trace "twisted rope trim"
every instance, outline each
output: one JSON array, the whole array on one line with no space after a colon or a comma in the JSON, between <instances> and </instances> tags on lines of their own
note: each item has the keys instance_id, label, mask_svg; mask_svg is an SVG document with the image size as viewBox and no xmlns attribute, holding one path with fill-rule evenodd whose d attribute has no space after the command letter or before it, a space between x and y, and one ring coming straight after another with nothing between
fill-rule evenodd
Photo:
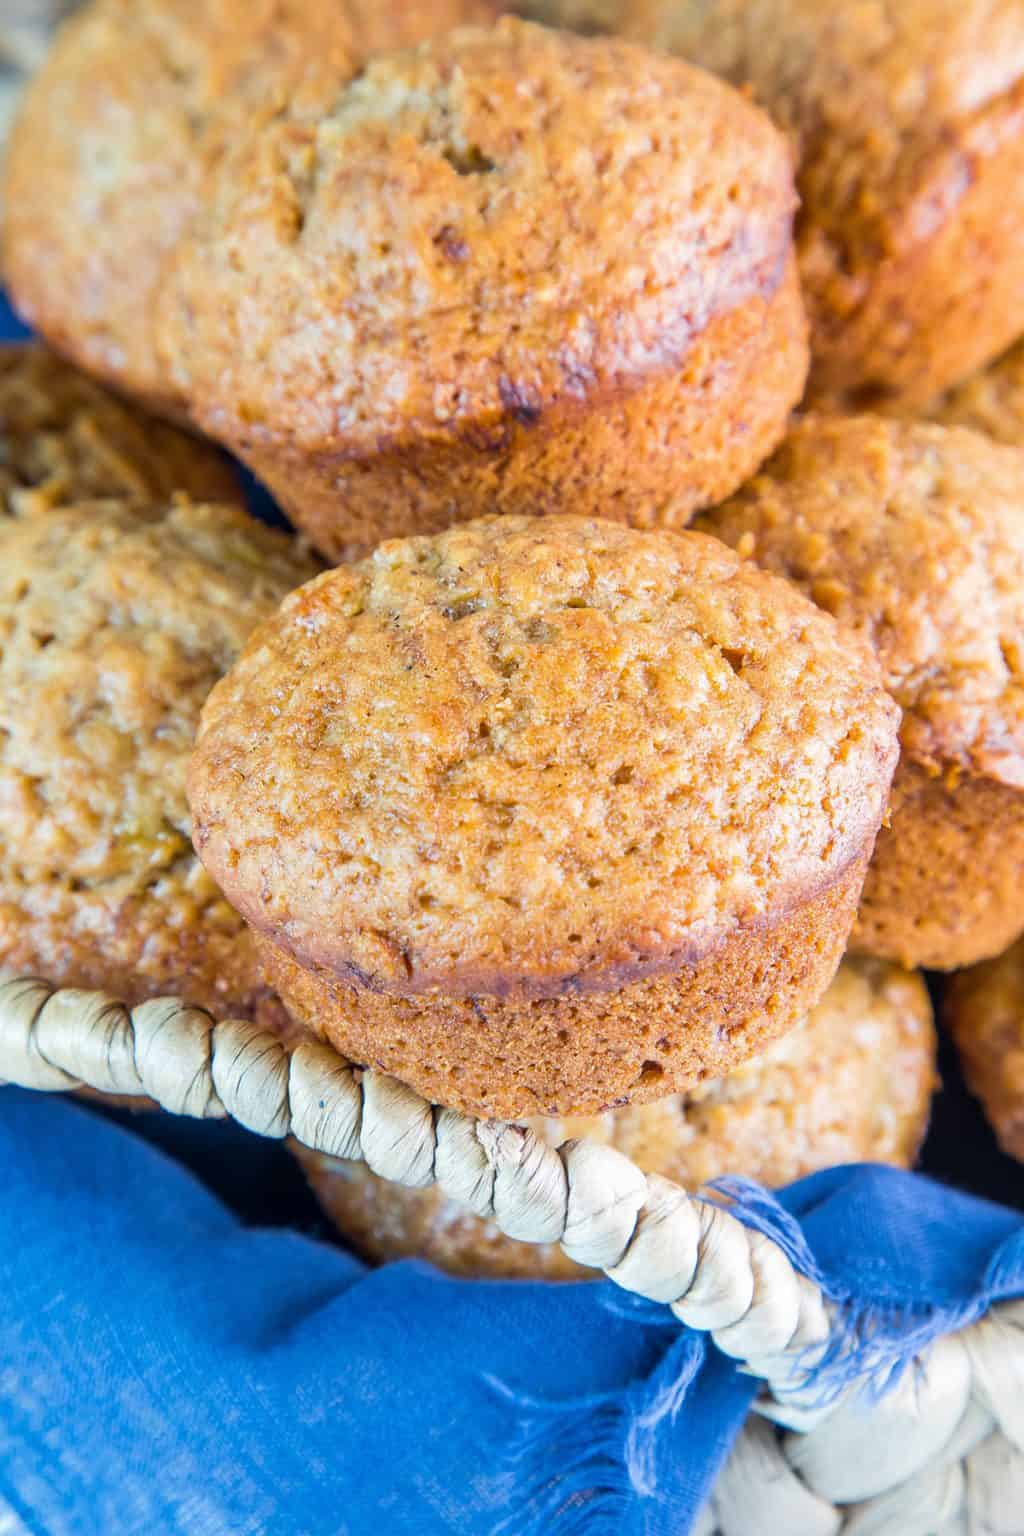
<instances>
[{"instance_id":1,"label":"twisted rope trim","mask_svg":"<svg viewBox=\"0 0 1024 1536\"><path fill-rule=\"evenodd\" d=\"M554 1149L521 1126L483 1121L429 1103L395 1078L353 1066L326 1045L305 1040L290 1050L273 1034L248 1021L214 1021L206 1012L173 999L158 999L131 1009L102 993L67 989L0 971L0 1080L43 1091L70 1091L86 1086L107 1094L147 1097L173 1114L235 1120L258 1135L292 1137L328 1156L365 1162L380 1177L418 1189L433 1184L517 1241L559 1243L568 1257L604 1273L627 1291L667 1305L686 1326L709 1333L716 1345L765 1383L766 1389L737 1444L698 1529L727 1536L777 1528L792 1536L865 1536L971 1530L1011 1533L1024 1526L1024 1373L1024 1301L1005 1304L962 1333L938 1340L892 1393L867 1408L857 1385L823 1406L808 1392L816 1359L828 1344L831 1315L821 1292L768 1237L741 1224L726 1210L656 1175L646 1175L615 1148L573 1139Z\"/></svg>"},{"instance_id":2,"label":"twisted rope trim","mask_svg":"<svg viewBox=\"0 0 1024 1536\"><path fill-rule=\"evenodd\" d=\"M522 1126L478 1120L429 1103L393 1077L354 1067L325 1044L305 1040L289 1051L275 1035L246 1020L215 1021L204 1011L171 998L146 1002L131 1010L104 993L55 988L43 980L0 973L0 1079L33 1089L68 1092L84 1086L109 1094L147 1097L171 1113L199 1118L230 1117L256 1134L276 1138L292 1136L321 1154L362 1162L383 1179L419 1189L434 1184L517 1241L560 1244L568 1258L597 1269L634 1294L668 1305L684 1325L710 1333L721 1350L742 1361L757 1357L760 1370L793 1381L792 1358L828 1340L829 1321L821 1294L767 1237L746 1228L721 1206L700 1200L662 1177L647 1176L615 1148L573 1139L554 1149Z\"/></svg>"}]
</instances>

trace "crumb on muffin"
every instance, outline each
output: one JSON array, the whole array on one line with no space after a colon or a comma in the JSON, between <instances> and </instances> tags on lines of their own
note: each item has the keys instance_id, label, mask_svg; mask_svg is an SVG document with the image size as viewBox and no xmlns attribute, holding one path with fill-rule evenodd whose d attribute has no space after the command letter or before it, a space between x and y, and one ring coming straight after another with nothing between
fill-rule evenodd
<instances>
[{"instance_id":1,"label":"crumb on muffin","mask_svg":"<svg viewBox=\"0 0 1024 1536\"><path fill-rule=\"evenodd\" d=\"M787 584L756 571L714 540L567 517L484 519L437 536L387 543L361 564L336 569L288 598L206 703L189 780L198 852L234 904L259 931L267 971L298 1014L357 1060L380 1065L442 1102L497 1115L580 1110L660 1095L722 1071L794 1022L821 994L838 964L895 765L897 713L870 652Z\"/></svg>"},{"instance_id":2,"label":"crumb on muffin","mask_svg":"<svg viewBox=\"0 0 1024 1536\"><path fill-rule=\"evenodd\" d=\"M202 704L215 681L231 666L251 630L290 588L311 576L317 567L284 535L262 527L232 505L197 504L182 498L160 504L88 503L0 522L0 965L66 985L102 988L130 1002L170 992L222 1014L254 1014L269 997L249 934L194 854L185 789L186 767Z\"/></svg>"}]
</instances>

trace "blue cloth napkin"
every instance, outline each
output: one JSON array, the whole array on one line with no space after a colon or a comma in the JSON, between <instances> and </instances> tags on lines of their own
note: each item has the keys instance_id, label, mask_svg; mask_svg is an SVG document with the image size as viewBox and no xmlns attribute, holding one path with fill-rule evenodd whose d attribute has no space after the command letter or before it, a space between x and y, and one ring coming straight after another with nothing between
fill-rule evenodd
<instances>
[{"instance_id":1,"label":"blue cloth napkin","mask_svg":"<svg viewBox=\"0 0 1024 1536\"><path fill-rule=\"evenodd\" d=\"M344 1252L290 1231L247 1228L173 1157L78 1104L7 1088L0 1091L0 1501L32 1536L278 1536L383 1536L527 1532L684 1536L746 1411L752 1386L699 1338L678 1327L666 1309L632 1302L608 1282L561 1284L454 1281L415 1261L370 1271ZM1024 1293L1024 1223L1018 1215L913 1176L861 1166L815 1176L791 1188L780 1205L751 1188L737 1187L748 1219L773 1231L850 1309L848 1372L865 1347L899 1361L923 1339L977 1317L994 1299Z\"/></svg>"}]
</instances>

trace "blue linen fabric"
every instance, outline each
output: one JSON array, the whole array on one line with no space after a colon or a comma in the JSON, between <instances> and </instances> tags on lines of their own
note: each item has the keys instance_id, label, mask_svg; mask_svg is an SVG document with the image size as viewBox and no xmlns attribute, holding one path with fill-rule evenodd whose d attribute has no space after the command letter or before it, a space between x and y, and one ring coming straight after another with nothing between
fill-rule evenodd
<instances>
[{"instance_id":1,"label":"blue linen fabric","mask_svg":"<svg viewBox=\"0 0 1024 1536\"><path fill-rule=\"evenodd\" d=\"M49 1536L356 1536L565 1532L684 1536L747 1410L752 1385L662 1308L632 1302L608 1282L557 1284L453 1280L416 1261L371 1271L339 1249L287 1230L249 1229L176 1160L134 1133L73 1102L7 1088L0 1091L0 1496L18 1530ZM804 1179L777 1202L745 1185L733 1189L750 1220L774 1232L849 1310L847 1375L861 1358L901 1360L925 1339L978 1316L993 1300L1024 1293L1024 1222L1018 1214L892 1170L855 1166Z\"/></svg>"}]
</instances>

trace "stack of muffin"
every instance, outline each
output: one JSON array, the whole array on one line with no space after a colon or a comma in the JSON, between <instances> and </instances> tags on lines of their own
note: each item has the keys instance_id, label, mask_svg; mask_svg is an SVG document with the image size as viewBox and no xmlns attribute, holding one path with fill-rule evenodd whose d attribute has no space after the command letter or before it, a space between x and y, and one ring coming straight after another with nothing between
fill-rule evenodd
<instances>
[{"instance_id":1,"label":"stack of muffin","mask_svg":"<svg viewBox=\"0 0 1024 1536\"><path fill-rule=\"evenodd\" d=\"M62 31L19 116L8 166L3 268L13 301L59 354L10 350L1 375L0 964L136 999L162 992L327 1039L352 1060L388 1071L442 1106L614 1143L650 1172L695 1186L729 1172L777 1184L843 1160L912 1162L926 1125L936 1046L921 967L960 971L949 991L952 1026L999 1135L1024 1155L1024 952L1011 947L1024 926L1024 484L1024 246L1024 11L984 0L834 8L792 0L553 0L536 23L495 16L487 0L299 5L293 0L94 0ZM303 1153L313 1183L342 1233L374 1258L416 1252L463 1273L574 1274L561 1252L517 1244L435 1192L386 1186L363 1168ZM225 445L268 485L308 544L248 521L228 466L184 424Z\"/></svg>"}]
</instances>

